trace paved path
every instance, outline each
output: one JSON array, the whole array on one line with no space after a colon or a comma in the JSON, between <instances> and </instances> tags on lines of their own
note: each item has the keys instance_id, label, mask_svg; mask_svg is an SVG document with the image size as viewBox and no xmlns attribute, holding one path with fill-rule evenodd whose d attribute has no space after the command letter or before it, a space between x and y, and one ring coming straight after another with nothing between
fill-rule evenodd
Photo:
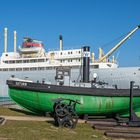
<instances>
[{"instance_id":1,"label":"paved path","mask_svg":"<svg viewBox=\"0 0 140 140\"><path fill-rule=\"evenodd\" d=\"M48 117L44 117L30 116L0 116L1 117L5 118L7 120L12 120L25 121L53 121L53 118Z\"/></svg>"},{"instance_id":2,"label":"paved path","mask_svg":"<svg viewBox=\"0 0 140 140\"><path fill-rule=\"evenodd\" d=\"M6 119L4 120L8 120L19 121L54 121L54 119L50 117L45 117L31 116L0 116L1 117ZM85 120L80 120L79 118L78 123L85 123Z\"/></svg>"}]
</instances>

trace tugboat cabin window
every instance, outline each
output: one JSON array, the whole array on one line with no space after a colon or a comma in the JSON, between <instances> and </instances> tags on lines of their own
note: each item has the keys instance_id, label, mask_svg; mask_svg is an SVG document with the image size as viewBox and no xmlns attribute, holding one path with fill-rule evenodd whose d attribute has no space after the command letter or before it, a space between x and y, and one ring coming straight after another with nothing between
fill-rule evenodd
<instances>
[{"instance_id":1,"label":"tugboat cabin window","mask_svg":"<svg viewBox=\"0 0 140 140\"><path fill-rule=\"evenodd\" d=\"M99 68L99 65L94 65L94 68Z\"/></svg>"}]
</instances>

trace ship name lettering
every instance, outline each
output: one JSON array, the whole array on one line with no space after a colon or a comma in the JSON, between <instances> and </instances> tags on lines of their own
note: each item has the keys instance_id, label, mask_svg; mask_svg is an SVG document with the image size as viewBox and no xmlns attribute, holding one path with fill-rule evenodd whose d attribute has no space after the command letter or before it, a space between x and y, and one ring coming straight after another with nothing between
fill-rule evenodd
<instances>
[{"instance_id":1,"label":"ship name lettering","mask_svg":"<svg viewBox=\"0 0 140 140\"><path fill-rule=\"evenodd\" d=\"M16 85L21 86L27 86L27 83L23 82L16 82Z\"/></svg>"}]
</instances>

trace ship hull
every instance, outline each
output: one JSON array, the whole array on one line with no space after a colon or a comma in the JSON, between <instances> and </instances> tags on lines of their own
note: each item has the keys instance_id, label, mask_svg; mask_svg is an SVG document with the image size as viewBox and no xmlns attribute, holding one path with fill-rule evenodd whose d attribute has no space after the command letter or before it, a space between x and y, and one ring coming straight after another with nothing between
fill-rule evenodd
<instances>
[{"instance_id":1,"label":"ship hull","mask_svg":"<svg viewBox=\"0 0 140 140\"><path fill-rule=\"evenodd\" d=\"M135 84L140 86L140 68L138 67L121 68L107 69L95 69L91 67L90 72L90 80L93 80L93 77L94 73L97 73L97 81L101 81L107 83L109 84L107 85L117 85L118 89L128 89L130 85L130 81L135 81ZM52 68L45 69L43 70L37 70L19 71L0 71L0 96L9 96L8 93L8 87L6 84L6 80L10 78L13 75L18 78L25 79L29 79L34 81L35 83L38 79L39 82L42 82L43 80L47 81L51 83L55 81L56 70L57 69L52 67ZM71 80L74 81L79 82L82 77L81 73L81 68L79 67L72 67L71 70Z\"/></svg>"},{"instance_id":2,"label":"ship hull","mask_svg":"<svg viewBox=\"0 0 140 140\"><path fill-rule=\"evenodd\" d=\"M117 114L122 115L128 115L129 111L129 105L130 97L129 90L103 89L89 88L75 87L61 86L45 84L32 83L20 82L13 81L9 81L8 83L9 87L9 94L12 99L19 105L33 112L41 114L45 114L47 112L52 113L54 104L53 100L59 98L69 99L74 100L78 100L82 104L77 104L76 107L76 113L79 115L89 114L90 115L113 116ZM138 89L139 90L134 90L133 107L134 111L136 112L140 112L140 90Z\"/></svg>"}]
</instances>

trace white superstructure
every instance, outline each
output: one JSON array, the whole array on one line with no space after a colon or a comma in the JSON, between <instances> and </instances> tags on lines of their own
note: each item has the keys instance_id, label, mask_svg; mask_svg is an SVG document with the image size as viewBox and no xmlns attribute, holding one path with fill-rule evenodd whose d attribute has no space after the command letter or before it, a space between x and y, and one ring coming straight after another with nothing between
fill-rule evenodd
<instances>
[{"instance_id":1,"label":"white superstructure","mask_svg":"<svg viewBox=\"0 0 140 140\"><path fill-rule=\"evenodd\" d=\"M31 69L33 70L44 69L49 67L66 66L81 66L82 60L82 49L75 49L67 50L63 50L62 41L62 35L60 38L60 50L56 51L53 51L45 52L45 50L41 41L30 39L32 38L24 38L24 43L23 41L21 48L20 46L17 53L16 48L16 32L14 32L14 52L7 52L7 28L4 30L6 31L5 34L6 37L5 42L5 51L2 55L0 59L0 71L26 71ZM92 55L91 60L91 65L95 68L117 68L118 66L115 61L110 62L108 61L99 62L92 59L94 59Z\"/></svg>"}]
</instances>

